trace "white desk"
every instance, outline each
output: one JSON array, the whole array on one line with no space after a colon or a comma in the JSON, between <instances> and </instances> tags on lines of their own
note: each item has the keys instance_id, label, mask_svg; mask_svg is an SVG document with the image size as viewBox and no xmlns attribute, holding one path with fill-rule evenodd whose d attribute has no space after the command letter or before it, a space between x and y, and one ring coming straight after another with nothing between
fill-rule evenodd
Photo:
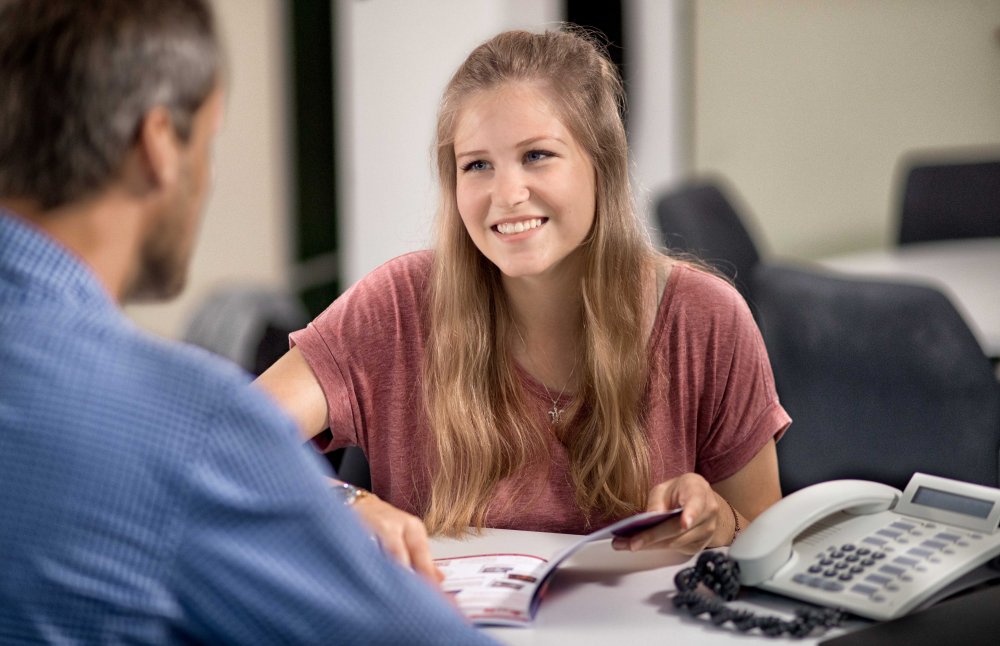
<instances>
[{"instance_id":1,"label":"white desk","mask_svg":"<svg viewBox=\"0 0 1000 646\"><path fill-rule=\"evenodd\" d=\"M894 249L870 251L822 259L818 262L823 267L846 273L866 275L881 278L896 278L930 285L939 289L949 297L968 323L988 357L1000 358L1000 238L978 238L965 240L943 241L904 245Z\"/></svg>"},{"instance_id":2,"label":"white desk","mask_svg":"<svg viewBox=\"0 0 1000 646\"><path fill-rule=\"evenodd\" d=\"M614 551L607 540L586 545L558 568L539 607L533 626L526 628L485 628L486 632L503 643L514 645L565 645L636 646L655 643L712 645L717 644L812 644L869 623L859 619L821 636L799 640L766 638L758 633L740 634L730 627L718 629L703 618L696 620L673 607L674 574L695 561L665 550L628 553ZM430 541L434 558L503 552L527 553L547 557L573 542L577 536L508 530L486 530L484 534L460 540L437 538ZM761 591L745 589L733 606L791 618L794 607L802 604Z\"/></svg>"}]
</instances>

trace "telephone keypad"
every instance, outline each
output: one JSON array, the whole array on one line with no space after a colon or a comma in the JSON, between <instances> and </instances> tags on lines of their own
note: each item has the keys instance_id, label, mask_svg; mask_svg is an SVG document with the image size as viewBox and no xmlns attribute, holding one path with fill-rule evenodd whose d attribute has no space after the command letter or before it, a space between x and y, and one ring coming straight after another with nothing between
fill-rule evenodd
<instances>
[{"instance_id":1,"label":"telephone keypad","mask_svg":"<svg viewBox=\"0 0 1000 646\"><path fill-rule=\"evenodd\" d=\"M863 596L876 603L886 602L886 594L899 592L901 584L912 582L915 574L928 571L928 565L941 563L940 555L951 554L970 545L970 541L981 540L984 536L974 533L963 534L950 529L940 529L933 523L896 520L854 543L831 545L816 555L815 561L793 577L793 581L811 587L831 592L845 591ZM841 583L856 581L847 588ZM905 555L896 553L897 549L905 550Z\"/></svg>"}]
</instances>

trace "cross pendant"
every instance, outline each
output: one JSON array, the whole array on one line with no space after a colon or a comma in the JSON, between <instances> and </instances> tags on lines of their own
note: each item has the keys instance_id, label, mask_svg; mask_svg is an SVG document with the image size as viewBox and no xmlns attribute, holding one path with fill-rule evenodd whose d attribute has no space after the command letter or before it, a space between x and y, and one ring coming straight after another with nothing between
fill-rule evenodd
<instances>
[{"instance_id":1,"label":"cross pendant","mask_svg":"<svg viewBox=\"0 0 1000 646\"><path fill-rule=\"evenodd\" d=\"M557 404L553 402L553 407L548 413L552 424L556 425L560 423L563 409L558 408Z\"/></svg>"}]
</instances>

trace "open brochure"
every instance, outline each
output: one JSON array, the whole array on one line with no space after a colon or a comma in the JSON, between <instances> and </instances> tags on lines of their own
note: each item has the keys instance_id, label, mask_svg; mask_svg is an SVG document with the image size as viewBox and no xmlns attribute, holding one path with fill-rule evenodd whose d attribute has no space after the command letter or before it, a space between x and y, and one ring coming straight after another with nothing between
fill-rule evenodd
<instances>
[{"instance_id":1,"label":"open brochure","mask_svg":"<svg viewBox=\"0 0 1000 646\"><path fill-rule=\"evenodd\" d=\"M622 536L631 536L681 513L679 508L665 512L645 512L627 518L580 538L547 560L537 555L507 553L487 554L437 559L435 563L445 576L442 586L444 592L453 596L462 612L473 624L481 625L525 626L531 623L553 573L559 565L586 544L594 541Z\"/></svg>"}]
</instances>

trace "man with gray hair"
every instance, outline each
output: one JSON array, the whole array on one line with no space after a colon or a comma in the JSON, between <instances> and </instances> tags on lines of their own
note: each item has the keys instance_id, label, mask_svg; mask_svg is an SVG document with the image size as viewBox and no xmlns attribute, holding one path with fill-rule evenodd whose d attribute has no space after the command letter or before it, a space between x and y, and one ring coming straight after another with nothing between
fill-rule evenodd
<instances>
[{"instance_id":1,"label":"man with gray hair","mask_svg":"<svg viewBox=\"0 0 1000 646\"><path fill-rule=\"evenodd\" d=\"M320 459L300 443L294 423L248 384L249 377L205 352L160 340L135 328L121 314L119 304L130 299L171 297L181 290L210 176L210 147L222 116L221 55L207 0L0 0L0 492L0 643L178 643L488 643L429 584L384 557L351 512L329 493Z\"/></svg>"}]
</instances>

